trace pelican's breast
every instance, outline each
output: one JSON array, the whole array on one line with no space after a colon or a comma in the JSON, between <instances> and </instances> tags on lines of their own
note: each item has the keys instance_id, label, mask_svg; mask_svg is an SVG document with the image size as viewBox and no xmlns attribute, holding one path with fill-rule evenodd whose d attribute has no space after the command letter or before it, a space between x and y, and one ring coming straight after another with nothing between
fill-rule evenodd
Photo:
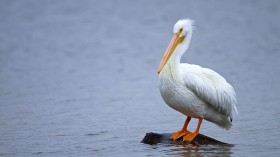
<instances>
[{"instance_id":1,"label":"pelican's breast","mask_svg":"<svg viewBox=\"0 0 280 157\"><path fill-rule=\"evenodd\" d=\"M160 92L162 97L167 105L176 110L182 113L187 116L190 116L196 118L201 117L203 114L203 105L202 107L203 102L190 90L185 86L183 81L184 80L180 79L180 76L174 77L170 76L167 71L161 71L163 72L159 75L160 87Z\"/></svg>"}]
</instances>

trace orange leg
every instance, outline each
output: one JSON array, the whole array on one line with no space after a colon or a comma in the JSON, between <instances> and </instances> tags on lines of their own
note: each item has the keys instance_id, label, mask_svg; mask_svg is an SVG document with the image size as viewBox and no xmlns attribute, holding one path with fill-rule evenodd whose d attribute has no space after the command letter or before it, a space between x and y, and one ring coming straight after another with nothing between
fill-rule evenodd
<instances>
[{"instance_id":1,"label":"orange leg","mask_svg":"<svg viewBox=\"0 0 280 157\"><path fill-rule=\"evenodd\" d=\"M197 127L195 131L195 132L189 134L183 137L183 141L190 141L190 142L199 134L199 130L202 122L203 120L200 116Z\"/></svg>"},{"instance_id":2,"label":"orange leg","mask_svg":"<svg viewBox=\"0 0 280 157\"><path fill-rule=\"evenodd\" d=\"M191 133L191 131L190 133L187 129L189 123L191 119L191 117L187 117L187 118L182 129L179 131L172 134L169 138L169 139L176 140L183 136L185 136Z\"/></svg>"}]
</instances>

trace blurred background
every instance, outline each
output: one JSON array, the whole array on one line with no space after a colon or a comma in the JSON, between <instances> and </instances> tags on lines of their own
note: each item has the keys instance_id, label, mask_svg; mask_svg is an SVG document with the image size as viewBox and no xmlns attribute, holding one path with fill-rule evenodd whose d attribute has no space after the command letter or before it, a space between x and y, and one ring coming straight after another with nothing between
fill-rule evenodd
<instances>
[{"instance_id":1,"label":"blurred background","mask_svg":"<svg viewBox=\"0 0 280 157\"><path fill-rule=\"evenodd\" d=\"M280 1L275 0L263 1L250 0L246 1L194 1L178 0L174 1L162 0L143 0L139 1L129 0L116 1L112 0L55 1L23 0L0 0L0 156L277 156L280 152L279 118L280 108L279 86L280 66L279 38L280 34ZM228 143L235 144L233 148L206 146L191 149L180 146L159 144L151 146L140 143L146 132L170 133L180 129L185 119L183 115L168 107L161 98L158 87L157 69L162 56L171 38L173 26L181 18L190 18L195 20L195 29L189 50L182 58L182 62L197 64L215 70L227 79L235 88L237 95L239 115L234 117L234 124L231 130L225 131L206 121L202 123L201 133ZM195 128L197 121L193 120L190 125Z\"/></svg>"}]
</instances>

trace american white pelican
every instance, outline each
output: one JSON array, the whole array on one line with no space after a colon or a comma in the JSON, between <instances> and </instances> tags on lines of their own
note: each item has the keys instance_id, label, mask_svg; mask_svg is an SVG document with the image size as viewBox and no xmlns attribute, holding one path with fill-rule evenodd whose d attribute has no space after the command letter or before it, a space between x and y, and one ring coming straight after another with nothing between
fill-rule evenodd
<instances>
[{"instance_id":1,"label":"american white pelican","mask_svg":"<svg viewBox=\"0 0 280 157\"><path fill-rule=\"evenodd\" d=\"M183 141L191 141L199 134L199 129L203 119L214 123L223 128L228 129L232 126L233 110L237 113L235 93L233 88L221 75L210 69L201 67L197 65L182 63L180 61L182 54L188 49L192 35L192 20L188 19L184 19L178 21L174 26L173 32L174 34L170 43L160 63L158 70L160 85L160 93L165 102L172 108L187 116L187 118L182 129L170 136L170 139L176 140L183 136ZM188 131L187 127L192 117L199 119L196 130L193 132Z\"/></svg>"}]
</instances>

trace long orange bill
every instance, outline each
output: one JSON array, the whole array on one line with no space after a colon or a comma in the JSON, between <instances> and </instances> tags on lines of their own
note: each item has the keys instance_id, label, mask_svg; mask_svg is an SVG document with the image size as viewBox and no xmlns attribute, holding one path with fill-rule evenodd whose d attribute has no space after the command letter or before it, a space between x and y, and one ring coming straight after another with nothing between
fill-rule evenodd
<instances>
[{"instance_id":1,"label":"long orange bill","mask_svg":"<svg viewBox=\"0 0 280 157\"><path fill-rule=\"evenodd\" d=\"M167 62L170 57L175 49L179 43L181 43L184 38L185 37L180 37L178 36L182 33L181 32L180 30L177 34L174 34L172 38L166 51L163 56L158 69L158 73L159 75L164 66Z\"/></svg>"}]
</instances>

